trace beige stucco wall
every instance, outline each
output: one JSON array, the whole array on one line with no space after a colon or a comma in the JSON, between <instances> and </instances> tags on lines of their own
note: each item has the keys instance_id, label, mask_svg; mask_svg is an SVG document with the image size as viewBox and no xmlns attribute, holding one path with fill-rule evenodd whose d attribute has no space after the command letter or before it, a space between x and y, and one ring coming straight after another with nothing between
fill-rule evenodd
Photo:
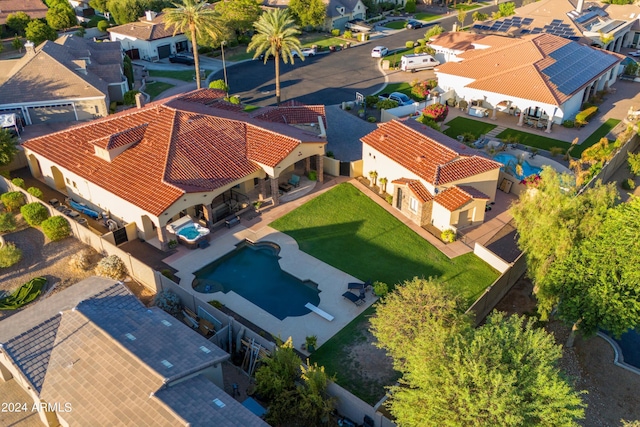
<instances>
[{"instance_id":1,"label":"beige stucco wall","mask_svg":"<svg viewBox=\"0 0 640 427\"><path fill-rule=\"evenodd\" d=\"M79 121L90 120L94 119L96 117L103 117L108 114L108 110L107 105L108 101L105 96L101 98L98 98L89 100L77 101L75 103L76 111Z\"/></svg>"},{"instance_id":2,"label":"beige stucco wall","mask_svg":"<svg viewBox=\"0 0 640 427\"><path fill-rule=\"evenodd\" d=\"M301 143L286 157L274 167L271 167L257 162L264 171L267 174L271 177L278 177L285 173L288 168L297 162L311 156L318 155L324 156L326 142L311 143Z\"/></svg>"},{"instance_id":3,"label":"beige stucco wall","mask_svg":"<svg viewBox=\"0 0 640 427\"><path fill-rule=\"evenodd\" d=\"M495 201L495 196L497 189L500 171L497 167L495 170L489 171L460 180L449 183L439 187L440 191L455 185L468 185L480 191L489 197L490 197L490 201Z\"/></svg>"}]
</instances>

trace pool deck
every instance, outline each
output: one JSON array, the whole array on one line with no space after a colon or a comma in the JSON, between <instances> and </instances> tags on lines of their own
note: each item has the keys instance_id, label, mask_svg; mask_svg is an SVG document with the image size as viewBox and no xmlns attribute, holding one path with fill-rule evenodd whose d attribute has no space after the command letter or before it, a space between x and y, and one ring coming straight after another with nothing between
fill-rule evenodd
<instances>
[{"instance_id":1,"label":"pool deck","mask_svg":"<svg viewBox=\"0 0 640 427\"><path fill-rule=\"evenodd\" d=\"M331 266L299 250L297 242L287 235L267 226L261 227L255 230L241 226L222 233L216 233L212 239L210 247L194 251L184 248L162 261L179 271L174 275L180 279L180 286L203 301L218 300L230 309L274 335L284 339L291 336L297 349L304 342L306 336L317 335L319 347L378 299L371 291L367 292L365 304L358 307L341 295L347 291L347 282L361 282L354 277ZM231 292L201 293L194 290L191 285L195 277L193 273L215 260L236 249L236 245L246 239L254 242L267 241L280 245L279 263L282 270L303 281L310 280L318 284L320 295L319 308L335 317L331 322L312 312L303 316L289 317L281 320L232 291Z\"/></svg>"}]
</instances>

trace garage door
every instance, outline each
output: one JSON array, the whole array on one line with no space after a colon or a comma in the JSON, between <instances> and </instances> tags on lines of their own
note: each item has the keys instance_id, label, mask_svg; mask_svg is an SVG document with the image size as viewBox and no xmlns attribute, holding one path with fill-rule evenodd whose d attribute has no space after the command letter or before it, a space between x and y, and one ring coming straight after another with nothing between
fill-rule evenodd
<instances>
[{"instance_id":1,"label":"garage door","mask_svg":"<svg viewBox=\"0 0 640 427\"><path fill-rule=\"evenodd\" d=\"M66 104L66 105L34 107L29 107L28 109L32 124L75 121L76 117L72 104Z\"/></svg>"},{"instance_id":2,"label":"garage door","mask_svg":"<svg viewBox=\"0 0 640 427\"><path fill-rule=\"evenodd\" d=\"M171 48L170 45L161 45L163 46L158 46L157 51L158 49L158 55L160 59L166 58L170 56L171 52Z\"/></svg>"}]
</instances>

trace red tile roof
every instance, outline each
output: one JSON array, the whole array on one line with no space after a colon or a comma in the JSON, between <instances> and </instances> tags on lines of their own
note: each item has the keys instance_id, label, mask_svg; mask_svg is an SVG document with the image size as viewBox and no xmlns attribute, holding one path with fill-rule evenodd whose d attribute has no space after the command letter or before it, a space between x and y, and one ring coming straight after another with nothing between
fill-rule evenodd
<instances>
[{"instance_id":1,"label":"red tile roof","mask_svg":"<svg viewBox=\"0 0 640 427\"><path fill-rule=\"evenodd\" d=\"M423 184L418 180L413 180L406 178L399 178L391 182L395 184L406 185L409 189L418 199L422 203L433 200L433 196L431 194Z\"/></svg>"},{"instance_id":2,"label":"red tile roof","mask_svg":"<svg viewBox=\"0 0 640 427\"><path fill-rule=\"evenodd\" d=\"M258 110L251 116L264 120L281 123L292 124L318 124L318 116L322 117L326 127L326 117L324 105L316 105L312 106L302 105L296 105L294 106L267 107Z\"/></svg>"},{"instance_id":3,"label":"red tile roof","mask_svg":"<svg viewBox=\"0 0 640 427\"><path fill-rule=\"evenodd\" d=\"M466 178L486 171L501 168L501 164L477 155L475 151L445 135L421 124L414 124L412 120L405 122L393 120L379 125L377 129L361 138L362 142L370 146L433 185L438 185ZM460 155L461 151L468 153L471 157Z\"/></svg>"},{"instance_id":4,"label":"red tile roof","mask_svg":"<svg viewBox=\"0 0 640 427\"><path fill-rule=\"evenodd\" d=\"M489 200L490 198L483 193L470 186L453 186L446 189L435 196L434 201L438 203L450 211L454 211L461 208L473 199L480 199Z\"/></svg>"},{"instance_id":5,"label":"red tile roof","mask_svg":"<svg viewBox=\"0 0 640 427\"><path fill-rule=\"evenodd\" d=\"M216 108L197 102L189 102L190 99L208 99L212 101L221 93L203 88L203 93L192 93L153 103L139 109L133 109L58 132L26 141L23 146L100 187L154 215L159 215L186 193L214 190L259 170L257 163L275 166L302 143L326 144L325 140L289 125L252 119L248 114ZM142 134L142 139L108 162L94 155L93 143L105 148L134 142Z\"/></svg>"}]
</instances>

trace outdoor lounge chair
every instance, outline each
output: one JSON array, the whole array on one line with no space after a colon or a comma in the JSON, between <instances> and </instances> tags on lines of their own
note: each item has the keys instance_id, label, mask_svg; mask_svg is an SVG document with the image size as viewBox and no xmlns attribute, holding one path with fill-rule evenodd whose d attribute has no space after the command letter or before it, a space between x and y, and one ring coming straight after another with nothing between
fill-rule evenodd
<instances>
[{"instance_id":1,"label":"outdoor lounge chair","mask_svg":"<svg viewBox=\"0 0 640 427\"><path fill-rule=\"evenodd\" d=\"M354 303L357 307L358 306L362 305L365 301L362 297L357 296L353 293L348 291L344 293L343 292L342 296L347 299Z\"/></svg>"},{"instance_id":2,"label":"outdoor lounge chair","mask_svg":"<svg viewBox=\"0 0 640 427\"><path fill-rule=\"evenodd\" d=\"M358 289L366 289L366 288L371 286L373 281L369 280L367 281L363 283L354 283L356 282L348 283L348 285L347 285L349 290Z\"/></svg>"},{"instance_id":3,"label":"outdoor lounge chair","mask_svg":"<svg viewBox=\"0 0 640 427\"><path fill-rule=\"evenodd\" d=\"M293 186L296 187L298 187L300 183L300 176L293 174L289 180L288 183Z\"/></svg>"}]
</instances>

